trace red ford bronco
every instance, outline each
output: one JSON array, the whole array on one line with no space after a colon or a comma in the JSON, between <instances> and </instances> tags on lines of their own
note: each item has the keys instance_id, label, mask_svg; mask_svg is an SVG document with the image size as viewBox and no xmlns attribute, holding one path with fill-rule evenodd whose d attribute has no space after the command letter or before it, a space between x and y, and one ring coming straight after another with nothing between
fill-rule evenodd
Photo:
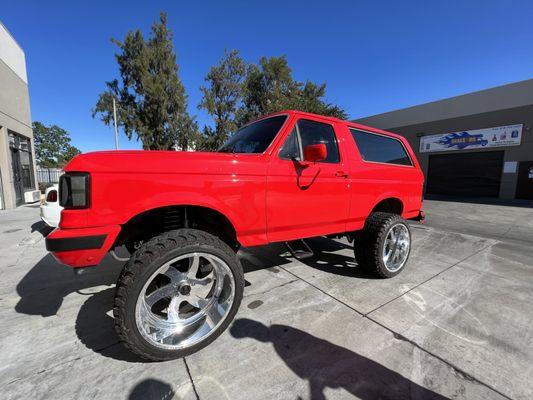
<instances>
[{"instance_id":1,"label":"red ford bronco","mask_svg":"<svg viewBox=\"0 0 533 400\"><path fill-rule=\"evenodd\" d=\"M410 253L411 237L407 219L423 220L422 199L423 176L412 150L404 138L384 131L337 119L295 111L283 111L260 119L241 128L216 153L160 151L110 151L85 154L76 157L66 167L59 186L60 205L64 207L59 225L46 239L47 248L61 262L77 269L97 265L108 252L124 245L131 254L117 282L114 309L115 326L120 340L132 351L147 359L164 360L185 356L205 347L223 332L235 316L243 295L244 280L242 268L236 254L240 246L256 246L283 241L297 259L314 254L303 239L316 236L345 237L354 242L355 257L360 268L367 268L384 279L397 275L405 266Z\"/></svg>"}]
</instances>

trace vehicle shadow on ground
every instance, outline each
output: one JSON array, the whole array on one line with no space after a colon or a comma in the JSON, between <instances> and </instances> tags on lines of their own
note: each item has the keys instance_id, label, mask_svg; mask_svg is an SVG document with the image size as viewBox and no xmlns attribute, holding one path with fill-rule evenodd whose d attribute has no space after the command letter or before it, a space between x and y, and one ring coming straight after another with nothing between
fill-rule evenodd
<instances>
[{"instance_id":1,"label":"vehicle shadow on ground","mask_svg":"<svg viewBox=\"0 0 533 400\"><path fill-rule=\"evenodd\" d=\"M248 319L237 319L230 328L231 335L236 339L251 338L264 343L272 343L277 354L294 373L309 383L310 399L315 400L326 399L324 392L326 388L336 389L342 388L352 395L364 400L383 399L424 399L443 400L447 398L421 386L404 377L400 374L376 362L343 347L334 344L326 340L318 338L304 331L285 325L273 325L269 327L259 322Z\"/></svg>"},{"instance_id":2,"label":"vehicle shadow on ground","mask_svg":"<svg viewBox=\"0 0 533 400\"><path fill-rule=\"evenodd\" d=\"M75 293L88 297L80 307L76 320L75 331L80 341L88 348L101 355L123 361L138 362L146 362L128 351L120 344L115 332L112 311L115 291L114 287L124 263L115 261L108 255L98 267L92 268L80 276L75 276L71 268L60 264L48 253L19 282L16 289L20 299L14 308L18 313L46 317L55 316L61 307L66 296ZM301 260L307 265L319 270L351 277L370 278L367 274L358 270L352 256L346 256L331 252L352 247L326 238L311 239L311 244L317 253L313 259ZM245 273L265 269L269 269L278 272L278 267L292 263L294 260L283 244L275 244L264 248L244 250L240 257ZM100 286L110 286L104 289Z\"/></svg>"},{"instance_id":3,"label":"vehicle shadow on ground","mask_svg":"<svg viewBox=\"0 0 533 400\"><path fill-rule=\"evenodd\" d=\"M47 254L26 274L16 286L16 290L20 298L14 309L19 313L47 317L56 315L62 304L65 297L70 294L76 292L82 295L92 295L84 290L97 286L105 285L110 286L114 284L122 267L119 263L105 262L101 265L80 276L75 276L71 268L57 262L52 255Z\"/></svg>"},{"instance_id":4,"label":"vehicle shadow on ground","mask_svg":"<svg viewBox=\"0 0 533 400\"><path fill-rule=\"evenodd\" d=\"M325 237L309 238L305 240L315 253L313 257L299 260L300 263L320 271L332 274L362 279L378 279L375 275L366 271L358 266L354 256L353 245ZM261 269L275 268L274 266L287 266L296 260L288 251L285 245L280 243L276 243L262 248L253 249L249 249L243 259L241 256L241 262L245 273ZM254 257L250 257L249 252L253 252Z\"/></svg>"},{"instance_id":5,"label":"vehicle shadow on ground","mask_svg":"<svg viewBox=\"0 0 533 400\"><path fill-rule=\"evenodd\" d=\"M30 233L36 232L37 231L43 235L43 237L45 237L50 233L52 232L54 228L49 226L41 220L34 223L30 226L31 231Z\"/></svg>"},{"instance_id":6,"label":"vehicle shadow on ground","mask_svg":"<svg viewBox=\"0 0 533 400\"><path fill-rule=\"evenodd\" d=\"M321 237L309 239L309 244L316 254L315 257L307 259L301 260L302 263L315 269L328 273L349 277L364 279L379 279L376 275L361 268L356 262L353 249L353 245L347 244L336 240ZM338 252L343 250L342 254Z\"/></svg>"},{"instance_id":7,"label":"vehicle shadow on ground","mask_svg":"<svg viewBox=\"0 0 533 400\"><path fill-rule=\"evenodd\" d=\"M128 400L145 400L149 399L160 400L169 400L174 398L175 393L171 385L156 379L149 378L144 380L140 382L133 388L128 397Z\"/></svg>"},{"instance_id":8,"label":"vehicle shadow on ground","mask_svg":"<svg viewBox=\"0 0 533 400\"><path fill-rule=\"evenodd\" d=\"M46 317L55 316L61 307L66 296L76 293L87 298L80 307L76 318L75 331L80 341L88 348L104 356L123 361L138 362L146 362L131 353L120 344L114 329L114 320L112 316L112 311L115 288L115 284L123 265L108 256L100 265L79 276L75 276L71 268L60 264L49 253L35 265L23 278L18 284L16 289L20 299L14 308L18 313Z\"/></svg>"},{"instance_id":9,"label":"vehicle shadow on ground","mask_svg":"<svg viewBox=\"0 0 533 400\"><path fill-rule=\"evenodd\" d=\"M152 361L141 358L128 350L120 343L115 330L114 324L114 320L112 312L114 303L115 289L116 288L112 287L96 293L91 296L84 302L80 308L76 319L75 328L76 334L81 343L91 350L103 356L117 360L122 361L138 363L152 363Z\"/></svg>"}]
</instances>

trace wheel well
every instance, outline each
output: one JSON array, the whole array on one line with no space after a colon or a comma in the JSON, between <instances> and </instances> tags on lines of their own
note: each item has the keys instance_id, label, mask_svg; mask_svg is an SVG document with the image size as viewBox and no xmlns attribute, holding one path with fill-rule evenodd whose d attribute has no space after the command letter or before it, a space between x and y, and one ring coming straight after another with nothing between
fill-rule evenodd
<instances>
[{"instance_id":1,"label":"wheel well","mask_svg":"<svg viewBox=\"0 0 533 400\"><path fill-rule=\"evenodd\" d=\"M147 240L164 232L176 229L185 228L190 228L202 230L215 235L235 249L239 247L234 227L228 219L221 213L212 209L206 207L183 205L178 206L167 206L149 210L135 216L122 226L122 230L117 239L116 245L123 245L130 246L134 243Z\"/></svg>"},{"instance_id":2,"label":"wheel well","mask_svg":"<svg viewBox=\"0 0 533 400\"><path fill-rule=\"evenodd\" d=\"M403 204L400 199L394 198L388 198L381 201L373 208L372 212L387 212L396 214L401 215L403 211Z\"/></svg>"}]
</instances>

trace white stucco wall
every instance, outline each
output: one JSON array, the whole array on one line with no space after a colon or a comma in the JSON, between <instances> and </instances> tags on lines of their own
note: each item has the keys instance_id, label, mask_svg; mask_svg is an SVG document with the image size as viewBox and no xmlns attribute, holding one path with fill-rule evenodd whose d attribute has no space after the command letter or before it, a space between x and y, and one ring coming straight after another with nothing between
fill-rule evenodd
<instances>
[{"instance_id":1,"label":"white stucco wall","mask_svg":"<svg viewBox=\"0 0 533 400\"><path fill-rule=\"evenodd\" d=\"M24 52L2 23L0 21L0 59L18 76L27 84L27 78L25 56Z\"/></svg>"}]
</instances>

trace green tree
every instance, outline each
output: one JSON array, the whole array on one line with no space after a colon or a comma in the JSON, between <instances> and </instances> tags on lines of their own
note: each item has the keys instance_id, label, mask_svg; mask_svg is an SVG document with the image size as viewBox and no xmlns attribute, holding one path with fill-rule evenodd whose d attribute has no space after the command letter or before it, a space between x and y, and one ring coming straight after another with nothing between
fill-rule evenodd
<instances>
[{"instance_id":1,"label":"green tree","mask_svg":"<svg viewBox=\"0 0 533 400\"><path fill-rule=\"evenodd\" d=\"M262 115L286 109L296 109L303 111L342 118L347 118L346 112L338 106L325 102L326 84L318 85L309 81L304 84L293 79L292 71L284 55L279 57L262 57L257 65L249 65L243 85L243 106L238 113L240 122L243 123Z\"/></svg>"},{"instance_id":2,"label":"green tree","mask_svg":"<svg viewBox=\"0 0 533 400\"><path fill-rule=\"evenodd\" d=\"M172 34L167 25L166 13L161 13L159 22L153 23L149 39L145 40L141 31L129 32L123 42L112 39L121 51L115 55L119 67L120 79L106 82L107 90L100 95L93 111L94 118L97 114L106 125L113 123L113 113L112 102L114 97L117 103L117 122L130 140L135 135L143 144L143 149L156 150L166 150L174 148L186 149L192 146L198 133L197 123L187 112L187 96L183 85L178 76L178 68L172 42Z\"/></svg>"},{"instance_id":3,"label":"green tree","mask_svg":"<svg viewBox=\"0 0 533 400\"><path fill-rule=\"evenodd\" d=\"M211 68L205 79L207 85L200 88L203 94L199 108L204 109L214 118L214 129L210 127L204 127L202 140L199 144L202 149L211 150L216 150L221 144L225 142L229 135L237 129L237 112L241 105L242 99L242 84L246 71L246 63L239 57L237 50L229 52L225 51L224 57L220 60L219 64Z\"/></svg>"},{"instance_id":4,"label":"green tree","mask_svg":"<svg viewBox=\"0 0 533 400\"><path fill-rule=\"evenodd\" d=\"M303 87L301 85L294 98L289 103L289 108L291 108L312 113L336 117L342 119L347 119L348 117L347 113L339 106L325 102L324 98L326 93L326 84L318 85L308 80Z\"/></svg>"},{"instance_id":5,"label":"green tree","mask_svg":"<svg viewBox=\"0 0 533 400\"><path fill-rule=\"evenodd\" d=\"M56 125L47 126L40 122L34 120L33 130L36 160L38 165L44 168L61 168L75 156L82 153L79 149L71 145L71 139L69 133L64 129Z\"/></svg>"},{"instance_id":6,"label":"green tree","mask_svg":"<svg viewBox=\"0 0 533 400\"><path fill-rule=\"evenodd\" d=\"M65 149L59 157L58 160L58 166L61 167L65 166L71 159L80 154L81 154L81 151L77 148L73 146L69 145L67 145Z\"/></svg>"},{"instance_id":7,"label":"green tree","mask_svg":"<svg viewBox=\"0 0 533 400\"><path fill-rule=\"evenodd\" d=\"M291 102L299 88L298 83L293 80L292 75L292 71L285 57L262 57L259 61L258 65L253 64L248 67L245 80L243 86L243 106L239 113L240 119L243 123L256 118L262 115L286 109Z\"/></svg>"}]
</instances>

